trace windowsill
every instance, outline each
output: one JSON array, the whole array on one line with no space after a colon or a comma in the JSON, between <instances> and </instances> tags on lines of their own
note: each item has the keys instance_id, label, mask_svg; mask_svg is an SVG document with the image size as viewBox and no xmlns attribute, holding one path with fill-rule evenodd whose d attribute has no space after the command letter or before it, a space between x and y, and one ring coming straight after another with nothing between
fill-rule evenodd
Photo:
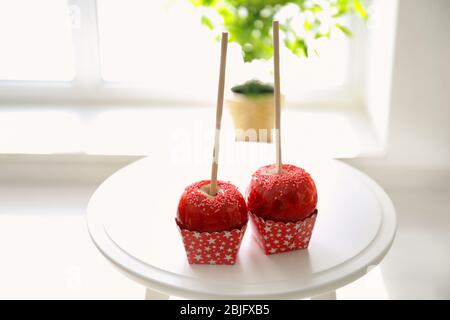
<instances>
[{"instance_id":1,"label":"windowsill","mask_svg":"<svg viewBox=\"0 0 450 320\"><path fill-rule=\"evenodd\" d=\"M97 155L141 156L161 151L187 153L180 155L192 157L192 153L206 153L209 158L212 142L215 108L178 106L127 107L77 106L66 107L56 106L16 106L0 106L0 154L21 154L74 155L78 154ZM383 152L382 144L378 140L369 116L363 108L344 108L340 110L323 108L313 109L286 107L282 114L282 132L283 150L302 150L303 154L315 157L340 158L351 158L378 155ZM232 149L234 144L233 124L227 109L223 112L221 152ZM186 148L185 151L177 151L176 148Z\"/></svg>"}]
</instances>

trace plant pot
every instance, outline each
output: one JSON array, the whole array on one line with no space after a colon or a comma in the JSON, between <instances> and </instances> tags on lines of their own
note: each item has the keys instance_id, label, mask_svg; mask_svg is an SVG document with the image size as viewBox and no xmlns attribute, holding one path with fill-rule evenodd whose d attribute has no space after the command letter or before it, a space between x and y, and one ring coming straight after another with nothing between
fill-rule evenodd
<instances>
[{"instance_id":1,"label":"plant pot","mask_svg":"<svg viewBox=\"0 0 450 320\"><path fill-rule=\"evenodd\" d=\"M266 142L271 144L272 140L272 131L275 125L275 116L274 95L271 94L259 96L245 96L247 95L233 93L226 101L226 105L232 117L234 125L236 141ZM283 97L281 97L282 103L283 105Z\"/></svg>"}]
</instances>

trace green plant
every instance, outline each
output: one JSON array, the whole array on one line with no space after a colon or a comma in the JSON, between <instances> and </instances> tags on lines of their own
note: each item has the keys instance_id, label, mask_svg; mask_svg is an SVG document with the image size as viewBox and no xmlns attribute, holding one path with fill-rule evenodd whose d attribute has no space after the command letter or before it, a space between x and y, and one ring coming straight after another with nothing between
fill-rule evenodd
<instances>
[{"instance_id":1,"label":"green plant","mask_svg":"<svg viewBox=\"0 0 450 320\"><path fill-rule=\"evenodd\" d=\"M272 84L266 83L264 83L258 80L249 80L243 84L237 85L231 88L232 92L248 96L257 96L270 95L274 93L274 89Z\"/></svg>"},{"instance_id":2,"label":"green plant","mask_svg":"<svg viewBox=\"0 0 450 320\"><path fill-rule=\"evenodd\" d=\"M329 38L333 31L337 30L350 37L351 31L341 22L342 18L348 15L356 14L364 20L369 19L362 0L298 0L294 1L280 0L189 0L197 7L202 8L203 14L201 20L204 25L211 29L217 30L223 28L229 32L229 41L238 43L242 50L244 61L249 62L255 59L269 59L272 55L272 37L271 32L272 22L275 18L280 20L280 28L284 36L284 44L294 54L307 57L310 53L313 42L320 38Z\"/></svg>"}]
</instances>

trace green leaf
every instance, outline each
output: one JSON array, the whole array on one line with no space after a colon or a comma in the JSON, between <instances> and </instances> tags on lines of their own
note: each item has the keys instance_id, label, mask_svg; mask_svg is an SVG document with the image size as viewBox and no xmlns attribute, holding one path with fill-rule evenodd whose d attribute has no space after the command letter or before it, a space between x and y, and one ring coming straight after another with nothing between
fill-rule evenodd
<instances>
[{"instance_id":1,"label":"green leaf","mask_svg":"<svg viewBox=\"0 0 450 320\"><path fill-rule=\"evenodd\" d=\"M325 33L317 33L314 38L317 39L323 38L324 37L329 39L331 35L330 31L329 31Z\"/></svg>"},{"instance_id":2,"label":"green leaf","mask_svg":"<svg viewBox=\"0 0 450 320\"><path fill-rule=\"evenodd\" d=\"M222 7L217 8L217 12L222 16L225 25L230 25L235 23L237 17L235 15L229 8L225 7L222 6Z\"/></svg>"},{"instance_id":3,"label":"green leaf","mask_svg":"<svg viewBox=\"0 0 450 320\"><path fill-rule=\"evenodd\" d=\"M353 6L358 15L365 20L369 19L368 18L368 15L364 7L360 1L358 0L353 0Z\"/></svg>"},{"instance_id":4,"label":"green leaf","mask_svg":"<svg viewBox=\"0 0 450 320\"><path fill-rule=\"evenodd\" d=\"M315 13L322 12L323 10L323 9L320 5L316 4L314 4L310 9L311 12Z\"/></svg>"},{"instance_id":5,"label":"green leaf","mask_svg":"<svg viewBox=\"0 0 450 320\"><path fill-rule=\"evenodd\" d=\"M349 4L349 0L338 0L335 4L335 6L337 10L337 13L332 17L337 18L346 15L350 12Z\"/></svg>"},{"instance_id":6,"label":"green leaf","mask_svg":"<svg viewBox=\"0 0 450 320\"><path fill-rule=\"evenodd\" d=\"M207 27L212 30L214 29L214 26L211 21L207 16L203 15L201 18L201 23Z\"/></svg>"},{"instance_id":7,"label":"green leaf","mask_svg":"<svg viewBox=\"0 0 450 320\"><path fill-rule=\"evenodd\" d=\"M237 93L248 96L259 96L270 95L274 93L274 88L272 84L268 83L264 83L258 80L250 80L242 84L238 85L237 85L231 88L231 92Z\"/></svg>"},{"instance_id":8,"label":"green leaf","mask_svg":"<svg viewBox=\"0 0 450 320\"><path fill-rule=\"evenodd\" d=\"M304 22L304 28L306 31L310 31L312 29L312 25L309 21L305 19Z\"/></svg>"},{"instance_id":9,"label":"green leaf","mask_svg":"<svg viewBox=\"0 0 450 320\"><path fill-rule=\"evenodd\" d=\"M211 6L215 4L217 0L190 0L190 1L194 6L198 7L202 6L206 7Z\"/></svg>"},{"instance_id":10,"label":"green leaf","mask_svg":"<svg viewBox=\"0 0 450 320\"><path fill-rule=\"evenodd\" d=\"M285 42L286 47L293 53L298 56L301 56L308 57L308 48L306 43L304 39L300 38L296 38L296 39L292 41L286 39Z\"/></svg>"},{"instance_id":11,"label":"green leaf","mask_svg":"<svg viewBox=\"0 0 450 320\"><path fill-rule=\"evenodd\" d=\"M350 37L351 35L352 37L352 32L347 28L344 26L340 24L336 23L335 26L342 31L345 35Z\"/></svg>"}]
</instances>

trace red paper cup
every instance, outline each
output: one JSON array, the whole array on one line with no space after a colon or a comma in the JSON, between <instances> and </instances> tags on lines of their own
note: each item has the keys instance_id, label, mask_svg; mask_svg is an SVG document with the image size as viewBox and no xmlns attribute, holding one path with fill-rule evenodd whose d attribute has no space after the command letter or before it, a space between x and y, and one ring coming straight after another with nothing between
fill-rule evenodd
<instances>
[{"instance_id":1,"label":"red paper cup","mask_svg":"<svg viewBox=\"0 0 450 320\"><path fill-rule=\"evenodd\" d=\"M299 250L307 248L311 237L317 215L317 208L311 215L304 219L296 222L290 222L286 223L282 222L275 222L270 220L266 220L251 213L250 213L253 229L253 234L255 238L267 255L286 252L295 250Z\"/></svg>"},{"instance_id":2,"label":"red paper cup","mask_svg":"<svg viewBox=\"0 0 450 320\"><path fill-rule=\"evenodd\" d=\"M235 229L231 231L213 232L200 232L183 229L177 224L183 241L188 261L191 264L229 265L235 264L240 246L246 229L247 223L240 229Z\"/></svg>"}]
</instances>

